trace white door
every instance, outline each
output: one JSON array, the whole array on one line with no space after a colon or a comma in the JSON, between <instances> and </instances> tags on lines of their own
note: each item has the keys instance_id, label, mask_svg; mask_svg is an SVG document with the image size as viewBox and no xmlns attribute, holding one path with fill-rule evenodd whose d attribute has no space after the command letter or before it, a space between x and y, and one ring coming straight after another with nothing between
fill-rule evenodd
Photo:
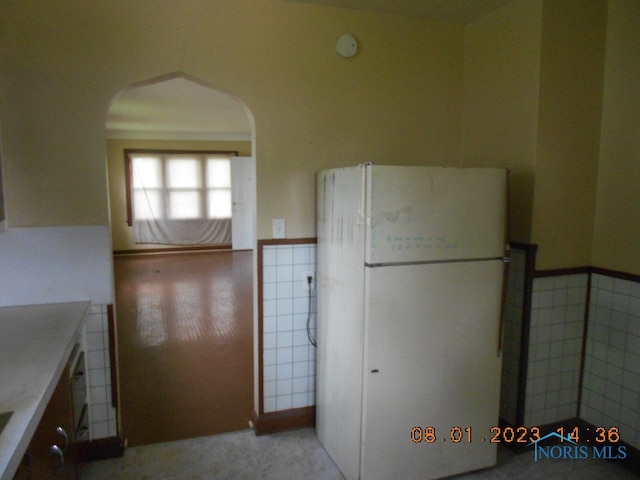
<instances>
[{"instance_id":1,"label":"white door","mask_svg":"<svg viewBox=\"0 0 640 480\"><path fill-rule=\"evenodd\" d=\"M242 250L253 249L254 239L255 211L255 159L252 157L232 157L231 162L232 202L232 248L235 250Z\"/></svg>"}]
</instances>

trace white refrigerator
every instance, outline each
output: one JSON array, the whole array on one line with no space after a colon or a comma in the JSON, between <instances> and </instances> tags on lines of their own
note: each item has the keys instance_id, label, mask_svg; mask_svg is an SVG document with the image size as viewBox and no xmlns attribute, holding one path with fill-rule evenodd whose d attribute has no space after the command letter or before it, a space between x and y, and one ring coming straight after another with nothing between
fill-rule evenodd
<instances>
[{"instance_id":1,"label":"white refrigerator","mask_svg":"<svg viewBox=\"0 0 640 480\"><path fill-rule=\"evenodd\" d=\"M321 171L318 175L317 358L316 433L320 442L347 479L421 479L439 478L495 465L498 445L491 442L491 428L498 425L501 360L501 311L507 232L507 170L496 168L460 168L366 165Z\"/></svg>"}]
</instances>

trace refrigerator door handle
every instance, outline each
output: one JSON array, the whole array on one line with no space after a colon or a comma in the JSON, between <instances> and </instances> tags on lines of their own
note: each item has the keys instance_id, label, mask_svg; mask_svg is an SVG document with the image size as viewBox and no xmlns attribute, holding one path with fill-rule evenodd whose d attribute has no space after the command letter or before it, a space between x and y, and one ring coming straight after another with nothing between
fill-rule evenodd
<instances>
[{"instance_id":1,"label":"refrigerator door handle","mask_svg":"<svg viewBox=\"0 0 640 480\"><path fill-rule=\"evenodd\" d=\"M500 357L502 353L503 345L503 333L504 328L507 294L508 276L509 270L510 258L507 251L507 254L501 258L504 263L502 288L500 312L498 328L497 356Z\"/></svg>"}]
</instances>

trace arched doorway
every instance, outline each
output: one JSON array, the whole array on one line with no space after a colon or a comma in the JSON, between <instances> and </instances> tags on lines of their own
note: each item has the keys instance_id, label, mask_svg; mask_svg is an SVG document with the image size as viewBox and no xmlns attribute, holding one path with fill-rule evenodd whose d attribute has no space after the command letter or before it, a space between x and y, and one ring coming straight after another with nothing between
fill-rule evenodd
<instances>
[{"instance_id":1,"label":"arched doorway","mask_svg":"<svg viewBox=\"0 0 640 480\"><path fill-rule=\"evenodd\" d=\"M232 250L228 243L199 245L142 243L136 238L133 226L124 220L132 212L133 184L127 170L133 157L162 158L158 164L166 185L172 185L169 175L180 162L202 165L201 184L203 212L209 204L209 163L228 159L231 165L242 165L242 180L235 175L229 185L234 193L241 191L249 209L251 227L255 226L255 190L253 152L253 121L246 106L229 94L211 88L184 74L174 74L129 87L115 97L108 112L106 124L116 302L117 347L118 352L121 434L133 446L245 429L253 407L253 250ZM166 200L175 192L167 187ZM236 205L235 201L232 215L236 219Z\"/></svg>"}]
</instances>

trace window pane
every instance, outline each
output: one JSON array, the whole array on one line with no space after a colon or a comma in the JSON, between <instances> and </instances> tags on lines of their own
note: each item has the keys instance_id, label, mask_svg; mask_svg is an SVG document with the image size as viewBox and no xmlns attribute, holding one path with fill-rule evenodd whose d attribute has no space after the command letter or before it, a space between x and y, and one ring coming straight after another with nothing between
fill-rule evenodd
<instances>
[{"instance_id":1,"label":"window pane","mask_svg":"<svg viewBox=\"0 0 640 480\"><path fill-rule=\"evenodd\" d=\"M184 219L201 218L200 209L199 197L198 192L187 191L189 192L179 191L169 192L169 218L174 219Z\"/></svg>"},{"instance_id":2,"label":"window pane","mask_svg":"<svg viewBox=\"0 0 640 480\"><path fill-rule=\"evenodd\" d=\"M167 183L169 188L199 188L201 185L201 174L200 163L197 159L185 158L173 158L168 160L167 165Z\"/></svg>"},{"instance_id":3,"label":"window pane","mask_svg":"<svg viewBox=\"0 0 640 480\"><path fill-rule=\"evenodd\" d=\"M232 214L231 191L222 189L224 190L212 190L208 191L208 218L231 218Z\"/></svg>"},{"instance_id":4,"label":"window pane","mask_svg":"<svg viewBox=\"0 0 640 480\"><path fill-rule=\"evenodd\" d=\"M230 169L230 163L229 159L223 158L207 158L207 188L231 188Z\"/></svg>"},{"instance_id":5,"label":"window pane","mask_svg":"<svg viewBox=\"0 0 640 480\"><path fill-rule=\"evenodd\" d=\"M161 196L159 191L155 190L134 190L134 215L135 219L145 220L150 219L157 219L162 218L161 210Z\"/></svg>"},{"instance_id":6,"label":"window pane","mask_svg":"<svg viewBox=\"0 0 640 480\"><path fill-rule=\"evenodd\" d=\"M132 160L133 188L158 188L162 187L162 182L161 163L159 158L153 157L133 157Z\"/></svg>"}]
</instances>

